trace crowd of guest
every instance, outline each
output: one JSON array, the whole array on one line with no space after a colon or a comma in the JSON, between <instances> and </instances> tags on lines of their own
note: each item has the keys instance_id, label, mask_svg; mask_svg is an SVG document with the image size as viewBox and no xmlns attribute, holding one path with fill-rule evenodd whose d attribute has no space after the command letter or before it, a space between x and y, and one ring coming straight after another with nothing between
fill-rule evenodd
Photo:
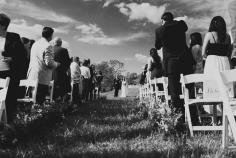
<instances>
[{"instance_id":1,"label":"crowd of guest","mask_svg":"<svg viewBox=\"0 0 236 158\"><path fill-rule=\"evenodd\" d=\"M175 20L173 14L169 12L167 12L162 15L161 20L161 26L157 28L155 34L156 35L155 48L150 49L150 58L145 66L140 78L140 84L142 85L146 83L155 78L160 78L158 77L164 76L168 78L168 90L171 97L171 104L173 108L180 112L184 114L183 100L180 99L181 89L180 78L180 74L184 74L184 75L196 73L214 74L215 72L220 71L228 70L236 65L235 54L236 51L232 51L233 46L231 40L230 36L227 32L227 29L225 21L222 16L217 16L212 19L210 23L208 31L205 35L204 40L202 40L202 35L198 32L194 32L190 34L190 41L187 45L186 38L186 34L188 27L186 23L182 20L179 21ZM217 92L213 89L217 88L214 83L204 83L203 88L203 95L209 95L206 93L213 92ZM190 97L194 97L194 85L190 85L187 87L190 91ZM163 60L160 60L160 56L158 54L158 50L162 49L163 55ZM229 88L233 88L233 85L229 85Z\"/></svg>"},{"instance_id":2,"label":"crowd of guest","mask_svg":"<svg viewBox=\"0 0 236 158\"><path fill-rule=\"evenodd\" d=\"M24 79L37 80L38 84L36 100L36 103L41 104L45 102L47 94L49 93L49 86L52 80L54 81L53 92L53 100L56 102L67 102L71 101L71 106L78 107L84 102L95 99L100 96L101 87L101 83L103 79L103 75L101 71L97 73L94 65L90 64L90 59L80 60L79 56L70 57L67 49L62 47L63 40L57 37L53 39L54 29L50 27L44 27L40 39L36 41L33 39L29 39L26 37L21 37L16 33L12 33L7 31L9 25L11 20L6 14L0 14L0 47L1 51L0 70L0 78L10 77L10 81L6 99L6 107L8 124L13 121L17 107L17 98L22 97L25 93L19 89L20 80Z\"/></svg>"}]
</instances>

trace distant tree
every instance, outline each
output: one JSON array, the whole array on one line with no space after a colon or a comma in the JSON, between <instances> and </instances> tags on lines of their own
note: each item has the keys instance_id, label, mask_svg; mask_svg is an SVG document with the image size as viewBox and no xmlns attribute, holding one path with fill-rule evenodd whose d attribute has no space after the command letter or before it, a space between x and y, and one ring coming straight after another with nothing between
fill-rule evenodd
<instances>
[{"instance_id":1,"label":"distant tree","mask_svg":"<svg viewBox=\"0 0 236 158\"><path fill-rule=\"evenodd\" d=\"M97 71L101 71L104 77L103 76L102 87L103 88L107 91L111 90L113 86L114 74L112 66L111 68L108 62L107 62L104 61L96 65L96 67Z\"/></svg>"},{"instance_id":2,"label":"distant tree","mask_svg":"<svg viewBox=\"0 0 236 158\"><path fill-rule=\"evenodd\" d=\"M107 91L112 90L113 86L113 82L116 75L118 75L118 77L122 78L121 72L123 71L124 63L121 62L117 60L112 60L108 61L104 61L96 65L96 69L97 71L101 71L104 77L103 76L102 87L103 88Z\"/></svg>"},{"instance_id":3,"label":"distant tree","mask_svg":"<svg viewBox=\"0 0 236 158\"><path fill-rule=\"evenodd\" d=\"M136 73L127 73L126 77L127 79L128 84L133 85L139 84L138 83L138 74Z\"/></svg>"},{"instance_id":4,"label":"distant tree","mask_svg":"<svg viewBox=\"0 0 236 158\"><path fill-rule=\"evenodd\" d=\"M123 71L124 65L124 63L119 61L120 60L110 60L109 63L110 66L112 67L114 75L121 75L121 74L124 70Z\"/></svg>"}]
</instances>

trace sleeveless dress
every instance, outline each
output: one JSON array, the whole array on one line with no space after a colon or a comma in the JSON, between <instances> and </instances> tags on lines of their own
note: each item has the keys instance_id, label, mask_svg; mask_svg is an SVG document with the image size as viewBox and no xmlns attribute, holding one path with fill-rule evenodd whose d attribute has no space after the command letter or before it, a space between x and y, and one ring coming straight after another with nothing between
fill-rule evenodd
<instances>
[{"instance_id":1,"label":"sleeveless dress","mask_svg":"<svg viewBox=\"0 0 236 158\"><path fill-rule=\"evenodd\" d=\"M229 45L228 45L221 43L217 43L213 35L212 36L213 38L215 43L209 43L208 45L207 52L207 56L204 69L204 73L214 75L215 72L228 70L230 69L230 65L228 57L227 58L228 53ZM220 95L216 82L205 82L203 85L203 94L204 98L216 98L220 97ZM230 85L227 85L229 93L233 98L234 93L233 90L233 84L228 84ZM209 112L210 109L204 109Z\"/></svg>"}]
</instances>

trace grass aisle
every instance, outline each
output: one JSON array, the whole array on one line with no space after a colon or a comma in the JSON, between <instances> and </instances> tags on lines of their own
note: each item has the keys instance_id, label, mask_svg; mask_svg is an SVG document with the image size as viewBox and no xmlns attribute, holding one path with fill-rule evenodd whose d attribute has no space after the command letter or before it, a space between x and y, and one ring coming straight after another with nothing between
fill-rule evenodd
<instances>
[{"instance_id":1,"label":"grass aisle","mask_svg":"<svg viewBox=\"0 0 236 158\"><path fill-rule=\"evenodd\" d=\"M3 150L2 149L0 158L9 157L15 157L19 158L30 157L35 158L42 157L55 158L53 157L64 158L88 158L92 157L97 158L147 158L161 158L196 157L232 157L233 153L227 154L220 150L220 138L218 134L212 135L199 136L191 139L189 138L185 139L179 138L165 137L159 132L153 129L152 123L142 114L137 106L138 102L131 99L126 100L108 100L92 102L80 108L79 112L70 116L67 116L63 122L51 131L46 131L39 135L33 137L29 140L18 145L15 149Z\"/></svg>"}]
</instances>

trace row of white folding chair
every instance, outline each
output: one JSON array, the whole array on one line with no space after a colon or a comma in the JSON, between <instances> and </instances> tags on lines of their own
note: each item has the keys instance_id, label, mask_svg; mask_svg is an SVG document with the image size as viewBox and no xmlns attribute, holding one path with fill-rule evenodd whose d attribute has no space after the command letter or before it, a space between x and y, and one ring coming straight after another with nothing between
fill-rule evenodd
<instances>
[{"instance_id":1,"label":"row of white folding chair","mask_svg":"<svg viewBox=\"0 0 236 158\"><path fill-rule=\"evenodd\" d=\"M143 86L144 87L142 88L146 90L143 90L144 94L147 94L143 96L145 97L149 97L149 99L153 98L154 96L154 99L156 102L158 97L162 97L163 96L165 101L168 106L169 102L169 99L170 101L171 97L168 92L168 78L166 77L159 77L161 78L156 78L152 80L150 80L150 83L148 83ZM162 85L163 87L163 89L161 90L159 89L158 84ZM184 98L183 94L180 94L180 98L183 99L184 99Z\"/></svg>"},{"instance_id":2,"label":"row of white folding chair","mask_svg":"<svg viewBox=\"0 0 236 158\"><path fill-rule=\"evenodd\" d=\"M5 103L8 89L10 80L10 78L8 77L5 79L0 78L0 88L3 88L0 91L0 121L4 123L7 123L7 118L6 107Z\"/></svg>"},{"instance_id":3,"label":"row of white folding chair","mask_svg":"<svg viewBox=\"0 0 236 158\"><path fill-rule=\"evenodd\" d=\"M186 89L186 85L191 83L210 82L216 80L216 78L212 76L204 74L192 74L190 75L184 75L186 76L181 75L181 79L182 89L184 97L184 101L185 111L186 120L188 124L191 136L193 136L193 132L196 131L222 130L223 129L222 126L218 126L215 124L212 125L214 126L193 126L192 124L190 110L190 106L197 106L197 110L198 108L198 106L209 105L213 105L213 111L216 111L216 106L222 103L222 98L203 98L205 97L200 98L196 97L197 98L189 98L189 91L187 87ZM199 118L204 117L212 117L214 123L214 120L217 116L216 112L213 112L213 114L200 114L198 109L198 114Z\"/></svg>"},{"instance_id":4,"label":"row of white folding chair","mask_svg":"<svg viewBox=\"0 0 236 158\"><path fill-rule=\"evenodd\" d=\"M36 103L36 99L38 87L38 80L22 79L24 80L20 80L19 88L20 87L25 87L26 89L25 93L24 98L20 98L16 100L19 102L27 102L25 103L31 102ZM54 80L52 80L51 82L50 80L49 89L49 94L50 92L49 96L46 96L46 99L50 101L51 103L53 100L54 82Z\"/></svg>"},{"instance_id":5,"label":"row of white folding chair","mask_svg":"<svg viewBox=\"0 0 236 158\"><path fill-rule=\"evenodd\" d=\"M231 97L229 93L227 85L232 84L235 82L236 82L236 69L232 69L234 70L230 70L224 71L219 73L217 79L217 83L219 86L220 92L223 102L223 123L222 142L222 147L224 148L229 147L229 129L231 129L232 137L234 141L235 145L236 143L236 125L235 116L236 108L235 110L236 104L236 99Z\"/></svg>"}]
</instances>

